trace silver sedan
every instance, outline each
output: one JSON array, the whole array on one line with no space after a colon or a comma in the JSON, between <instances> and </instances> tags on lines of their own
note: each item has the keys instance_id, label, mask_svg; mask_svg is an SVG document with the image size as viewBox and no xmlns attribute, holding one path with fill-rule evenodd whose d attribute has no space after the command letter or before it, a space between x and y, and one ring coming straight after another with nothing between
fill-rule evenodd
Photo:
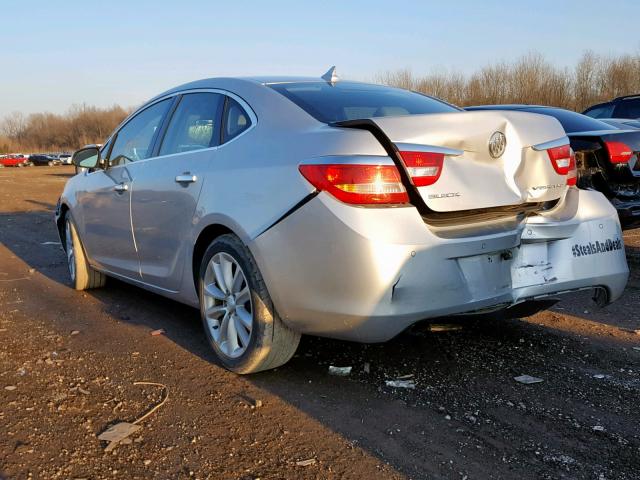
<instances>
[{"instance_id":1,"label":"silver sedan","mask_svg":"<svg viewBox=\"0 0 640 480\"><path fill-rule=\"evenodd\" d=\"M365 342L385 342L419 320L446 315L504 311L513 315L528 314L549 306L560 293L592 288L599 303L606 304L620 297L629 275L616 211L598 191L577 190L575 160L564 131L555 118L530 113L490 111L466 112L434 98L400 89L338 80L333 69L320 78L225 78L197 81L170 90L154 98L128 117L102 146L88 146L73 154L78 173L67 182L56 211L56 221L67 255L72 283L79 290L103 286L109 275L200 309L205 334L222 366L242 374L281 366L294 354L302 333Z\"/></svg>"}]
</instances>

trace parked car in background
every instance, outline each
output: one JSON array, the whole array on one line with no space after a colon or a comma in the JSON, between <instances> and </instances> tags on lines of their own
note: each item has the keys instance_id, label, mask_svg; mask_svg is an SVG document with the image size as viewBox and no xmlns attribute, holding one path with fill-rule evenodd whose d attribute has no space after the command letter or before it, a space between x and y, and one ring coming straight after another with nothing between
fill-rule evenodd
<instances>
[{"instance_id":1,"label":"parked car in background","mask_svg":"<svg viewBox=\"0 0 640 480\"><path fill-rule=\"evenodd\" d=\"M583 113L584 114L593 118L611 118L634 119L640 119L640 95L628 95L624 96L618 97L610 101L594 105L586 109Z\"/></svg>"},{"instance_id":2,"label":"parked car in background","mask_svg":"<svg viewBox=\"0 0 640 480\"><path fill-rule=\"evenodd\" d=\"M640 129L640 120L626 119L599 118L598 120L606 123L620 129Z\"/></svg>"},{"instance_id":3,"label":"parked car in background","mask_svg":"<svg viewBox=\"0 0 640 480\"><path fill-rule=\"evenodd\" d=\"M636 226L640 223L640 162L638 158L640 151L640 130L630 127L622 129L605 122L568 110L552 107L525 105L488 105L467 107L468 111L493 110L528 112L551 116L558 120L566 132L575 153L578 172L577 186L580 188L598 190L604 194L617 210L623 227L628 228Z\"/></svg>"},{"instance_id":4,"label":"parked car in background","mask_svg":"<svg viewBox=\"0 0 640 480\"><path fill-rule=\"evenodd\" d=\"M20 167L31 166L32 164L26 156L22 154L9 154L0 156L0 164L6 167Z\"/></svg>"},{"instance_id":5,"label":"parked car in background","mask_svg":"<svg viewBox=\"0 0 640 480\"><path fill-rule=\"evenodd\" d=\"M57 206L55 219L67 256L72 285L78 290L105 285L105 276L113 276L200 309L206 337L221 364L237 373L249 373L281 366L293 356L302 333L363 342L385 342L420 320L446 315L504 311L513 316L530 314L552 305L560 293L589 289L602 305L620 297L629 276L617 211L599 192L575 189L575 164L564 129L549 116L512 111L466 111L424 95L390 87L338 80L333 69L320 78L274 77L201 80L169 90L140 107L119 126L101 149L91 146L73 154L80 172L68 180Z\"/></svg>"},{"instance_id":6,"label":"parked car in background","mask_svg":"<svg viewBox=\"0 0 640 480\"><path fill-rule=\"evenodd\" d=\"M52 166L61 164L60 160L54 157L49 155L37 154L32 154L29 158L30 162L37 166Z\"/></svg>"},{"instance_id":7,"label":"parked car in background","mask_svg":"<svg viewBox=\"0 0 640 480\"><path fill-rule=\"evenodd\" d=\"M62 162L60 163L66 165L71 165L72 163L72 154L65 153L61 153L63 154L58 155L58 159Z\"/></svg>"}]
</instances>

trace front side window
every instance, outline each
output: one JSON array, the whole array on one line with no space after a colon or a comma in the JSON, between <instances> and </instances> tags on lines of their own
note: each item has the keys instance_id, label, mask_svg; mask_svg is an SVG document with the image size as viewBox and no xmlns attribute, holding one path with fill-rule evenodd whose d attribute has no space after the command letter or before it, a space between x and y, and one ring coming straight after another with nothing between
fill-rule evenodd
<instances>
[{"instance_id":1,"label":"front side window","mask_svg":"<svg viewBox=\"0 0 640 480\"><path fill-rule=\"evenodd\" d=\"M231 97L227 97L225 109L225 114L223 120L223 134L222 143L226 142L239 135L250 127L251 123L250 117L240 104Z\"/></svg>"},{"instance_id":2,"label":"front side window","mask_svg":"<svg viewBox=\"0 0 640 480\"><path fill-rule=\"evenodd\" d=\"M145 159L151 156L156 131L159 129L163 119L173 99L166 99L151 106L139 113L125 124L118 132L109 157L109 162L110 166L122 165L127 163Z\"/></svg>"},{"instance_id":3,"label":"front side window","mask_svg":"<svg viewBox=\"0 0 640 480\"><path fill-rule=\"evenodd\" d=\"M339 82L332 84L325 82L294 82L268 85L273 89L280 93L318 120L324 123L329 123L357 119L403 115L442 113L461 111L455 107L428 96L406 90L378 85L350 82Z\"/></svg>"},{"instance_id":4,"label":"front side window","mask_svg":"<svg viewBox=\"0 0 640 480\"><path fill-rule=\"evenodd\" d=\"M220 137L220 121L224 99L223 95L212 93L193 93L184 95L172 117L162 143L159 154L164 155L193 151L216 146Z\"/></svg>"}]
</instances>

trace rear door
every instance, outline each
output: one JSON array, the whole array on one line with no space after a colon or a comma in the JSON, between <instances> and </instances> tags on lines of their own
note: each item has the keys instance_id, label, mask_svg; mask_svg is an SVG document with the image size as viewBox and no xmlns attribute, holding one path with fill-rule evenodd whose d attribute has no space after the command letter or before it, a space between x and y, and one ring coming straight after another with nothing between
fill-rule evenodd
<instances>
[{"instance_id":1,"label":"rear door","mask_svg":"<svg viewBox=\"0 0 640 480\"><path fill-rule=\"evenodd\" d=\"M139 262L135 243L132 233L130 211L132 194L135 188L135 182L144 167L144 160L152 155L153 145L166 114L173 99L166 99L148 107L131 118L116 134L111 143L110 152L105 152L108 156L105 169L99 169L87 174L82 186L86 188L77 195L82 219L76 219L81 225L81 236L89 258L102 269L133 279L140 279Z\"/></svg>"},{"instance_id":2,"label":"rear door","mask_svg":"<svg viewBox=\"0 0 640 480\"><path fill-rule=\"evenodd\" d=\"M198 92L183 94L166 128L164 136L157 147L157 156L145 162L145 169L135 180L135 191L131 202L132 223L140 260L140 268L143 281L169 291L178 291L189 251L190 231L198 200L208 168L215 162L216 148L220 142L221 132L220 127L225 98L222 94L210 92Z\"/></svg>"}]
</instances>

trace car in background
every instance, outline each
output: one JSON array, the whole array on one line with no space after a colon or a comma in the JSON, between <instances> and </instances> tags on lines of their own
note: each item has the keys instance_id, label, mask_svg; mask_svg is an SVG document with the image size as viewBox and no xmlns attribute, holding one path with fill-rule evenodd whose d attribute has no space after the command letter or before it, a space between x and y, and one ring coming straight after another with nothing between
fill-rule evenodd
<instances>
[{"instance_id":1,"label":"car in background","mask_svg":"<svg viewBox=\"0 0 640 480\"><path fill-rule=\"evenodd\" d=\"M63 154L58 155L58 159L60 160L61 164L66 165L71 165L72 163L72 154L65 153L61 153Z\"/></svg>"},{"instance_id":2,"label":"car in background","mask_svg":"<svg viewBox=\"0 0 640 480\"><path fill-rule=\"evenodd\" d=\"M597 120L604 122L613 126L620 129L627 129L631 128L636 129L640 129L640 120L627 119L613 118L603 118Z\"/></svg>"},{"instance_id":3,"label":"car in background","mask_svg":"<svg viewBox=\"0 0 640 480\"><path fill-rule=\"evenodd\" d=\"M40 154L32 154L29 158L30 162L37 166L53 166L62 164L60 160L50 155Z\"/></svg>"},{"instance_id":4,"label":"car in background","mask_svg":"<svg viewBox=\"0 0 640 480\"><path fill-rule=\"evenodd\" d=\"M468 112L430 97L405 90L337 79L333 68L321 77L218 78L196 81L162 93L139 108L119 125L102 148L88 146L73 154L79 172L68 180L55 211L55 220L66 255L72 287L80 290L102 286L109 275L200 309L204 334L220 364L242 374L278 367L292 358L302 333L363 342L385 342L420 320L448 315L501 311L517 317L547 308L561 292L591 290L602 306L621 296L629 275L617 212L600 193L573 188L576 173L565 131L552 117L521 112Z\"/></svg>"},{"instance_id":5,"label":"car in background","mask_svg":"<svg viewBox=\"0 0 640 480\"><path fill-rule=\"evenodd\" d=\"M598 190L603 193L615 207L618 212L623 228L631 228L640 224L640 130L630 126L623 129L602 121L565 109L543 106L511 104L507 105L490 105L466 107L467 111L493 110L527 112L551 116L558 120L566 132L571 142L571 147L575 153L578 172L577 184L578 188Z\"/></svg>"},{"instance_id":6,"label":"car in background","mask_svg":"<svg viewBox=\"0 0 640 480\"><path fill-rule=\"evenodd\" d=\"M5 167L23 167L32 165L28 157L22 154L8 154L0 156L0 164Z\"/></svg>"},{"instance_id":7,"label":"car in background","mask_svg":"<svg viewBox=\"0 0 640 480\"><path fill-rule=\"evenodd\" d=\"M640 95L629 95L618 97L610 101L594 105L586 109L583 114L593 118L611 118L634 119L640 119Z\"/></svg>"}]
</instances>

